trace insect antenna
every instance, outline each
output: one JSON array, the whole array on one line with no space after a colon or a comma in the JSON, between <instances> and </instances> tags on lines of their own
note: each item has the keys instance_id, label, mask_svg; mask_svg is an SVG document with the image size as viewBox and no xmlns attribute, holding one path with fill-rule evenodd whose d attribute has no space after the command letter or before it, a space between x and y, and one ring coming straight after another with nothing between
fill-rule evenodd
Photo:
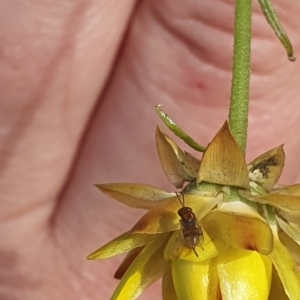
<instances>
[{"instance_id":1,"label":"insect antenna","mask_svg":"<svg viewBox=\"0 0 300 300\"><path fill-rule=\"evenodd\" d=\"M183 208L184 206L185 208L184 199L184 194L182 193L178 193L176 190L175 193L179 201ZM180 199L179 194L183 195L182 196L182 200Z\"/></svg>"},{"instance_id":2,"label":"insect antenna","mask_svg":"<svg viewBox=\"0 0 300 300\"><path fill-rule=\"evenodd\" d=\"M196 248L192 248L192 249L195 254L197 258L198 256L198 255L195 249Z\"/></svg>"}]
</instances>

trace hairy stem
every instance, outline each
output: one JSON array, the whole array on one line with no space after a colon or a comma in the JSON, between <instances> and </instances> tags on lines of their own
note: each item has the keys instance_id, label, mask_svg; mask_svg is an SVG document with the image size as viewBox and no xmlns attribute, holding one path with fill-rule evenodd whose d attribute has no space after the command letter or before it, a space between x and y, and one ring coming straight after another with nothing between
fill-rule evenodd
<instances>
[{"instance_id":1,"label":"hairy stem","mask_svg":"<svg viewBox=\"0 0 300 300\"><path fill-rule=\"evenodd\" d=\"M245 153L246 146L248 119L249 89L250 71L250 55L251 33L251 17L252 13L251 6L251 0L236 0L235 5L234 41L233 68L232 83L229 116L229 123L231 130L239 145L242 151Z\"/></svg>"}]
</instances>

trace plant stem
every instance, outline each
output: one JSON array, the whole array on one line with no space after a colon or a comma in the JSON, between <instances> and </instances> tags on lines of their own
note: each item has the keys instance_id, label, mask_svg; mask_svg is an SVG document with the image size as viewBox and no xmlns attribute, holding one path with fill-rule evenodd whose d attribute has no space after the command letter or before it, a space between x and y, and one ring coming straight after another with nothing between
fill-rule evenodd
<instances>
[{"instance_id":1,"label":"plant stem","mask_svg":"<svg viewBox=\"0 0 300 300\"><path fill-rule=\"evenodd\" d=\"M242 151L245 153L246 146L248 119L249 89L250 71L250 55L251 33L251 17L252 13L251 6L251 0L235 0L235 12L234 35L233 71L232 80L231 96L229 112L229 123L231 130L239 145Z\"/></svg>"}]
</instances>

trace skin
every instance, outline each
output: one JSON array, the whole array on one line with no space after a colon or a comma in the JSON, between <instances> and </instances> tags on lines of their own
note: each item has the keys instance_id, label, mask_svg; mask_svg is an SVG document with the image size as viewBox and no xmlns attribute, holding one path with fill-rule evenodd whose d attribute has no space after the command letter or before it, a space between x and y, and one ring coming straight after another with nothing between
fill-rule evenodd
<instances>
[{"instance_id":1,"label":"skin","mask_svg":"<svg viewBox=\"0 0 300 300\"><path fill-rule=\"evenodd\" d=\"M111 278L122 257L96 262L81 259L112 238L133 226L143 211L137 212L102 195L92 184L112 182L140 182L175 191L163 175L155 150L154 133L156 123L161 123L155 113L154 106L159 103L164 104L164 110L187 132L202 144L207 144L227 118L230 92L232 45L233 1L183 1L85 0L43 1L18 1L0 1L0 91L0 143L1 187L0 212L0 299L13 300L108 299L118 282ZM288 61L283 49L264 19L254 0L251 95L247 157L247 161L280 144L285 143L286 165L280 182L286 185L300 181L299 138L300 56L299 23L300 3L296 1L277 0L276 9L294 46L295 57L299 59L294 64ZM158 298L159 288L151 288L140 299Z\"/></svg>"}]
</instances>

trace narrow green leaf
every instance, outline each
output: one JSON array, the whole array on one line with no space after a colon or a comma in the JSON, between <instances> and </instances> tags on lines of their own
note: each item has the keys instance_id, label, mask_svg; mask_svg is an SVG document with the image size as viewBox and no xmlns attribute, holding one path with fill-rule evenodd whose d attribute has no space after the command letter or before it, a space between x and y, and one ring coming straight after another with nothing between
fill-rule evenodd
<instances>
[{"instance_id":1,"label":"narrow green leaf","mask_svg":"<svg viewBox=\"0 0 300 300\"><path fill-rule=\"evenodd\" d=\"M181 139L188 145L195 150L200 152L204 152L206 148L205 147L200 145L183 131L161 108L162 104L158 104L155 109L157 113L162 120L169 129L177 136Z\"/></svg>"},{"instance_id":2,"label":"narrow green leaf","mask_svg":"<svg viewBox=\"0 0 300 300\"><path fill-rule=\"evenodd\" d=\"M290 41L279 21L277 16L271 3L270 0L258 0L261 8L265 16L267 21L270 25L276 35L286 50L288 57L289 61L295 61L295 57L293 55L293 49Z\"/></svg>"}]
</instances>

